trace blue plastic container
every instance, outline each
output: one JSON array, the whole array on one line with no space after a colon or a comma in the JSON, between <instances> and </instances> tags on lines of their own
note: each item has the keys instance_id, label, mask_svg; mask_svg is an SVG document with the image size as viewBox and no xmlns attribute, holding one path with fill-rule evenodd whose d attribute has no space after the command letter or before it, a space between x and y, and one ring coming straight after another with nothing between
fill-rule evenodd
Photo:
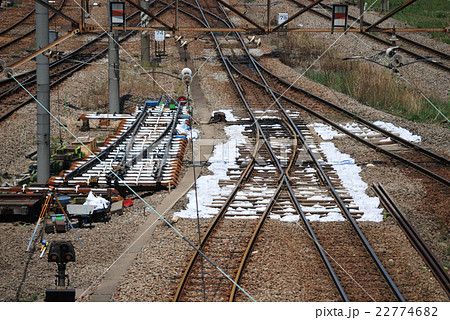
<instances>
[{"instance_id":1,"label":"blue plastic container","mask_svg":"<svg viewBox=\"0 0 450 320\"><path fill-rule=\"evenodd\" d=\"M153 107L158 105L158 101L148 100L150 101L147 101L145 102L146 106Z\"/></svg>"},{"instance_id":2,"label":"blue plastic container","mask_svg":"<svg viewBox=\"0 0 450 320\"><path fill-rule=\"evenodd\" d=\"M62 205L67 205L69 202L71 198L72 197L66 196L62 196L57 198L61 204Z\"/></svg>"}]
</instances>

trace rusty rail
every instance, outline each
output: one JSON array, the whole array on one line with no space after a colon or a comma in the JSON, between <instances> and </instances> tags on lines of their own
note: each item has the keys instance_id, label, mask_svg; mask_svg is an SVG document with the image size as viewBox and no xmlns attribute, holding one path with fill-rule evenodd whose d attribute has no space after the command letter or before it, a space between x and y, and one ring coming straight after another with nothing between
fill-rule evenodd
<instances>
[{"instance_id":1,"label":"rusty rail","mask_svg":"<svg viewBox=\"0 0 450 320\"><path fill-rule=\"evenodd\" d=\"M431 270L442 287L445 291L448 297L450 297L450 279L448 274L445 270L440 262L427 246L418 233L409 222L385 189L380 183L378 184L374 183L373 188L376 193L377 194L386 210L395 218L397 223L416 250L422 257L425 262Z\"/></svg>"}]
</instances>

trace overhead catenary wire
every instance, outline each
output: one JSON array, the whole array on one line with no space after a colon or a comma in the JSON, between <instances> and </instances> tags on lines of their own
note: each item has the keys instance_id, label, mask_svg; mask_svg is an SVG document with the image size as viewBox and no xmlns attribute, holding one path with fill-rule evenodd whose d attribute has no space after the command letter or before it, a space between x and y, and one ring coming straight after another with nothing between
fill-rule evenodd
<instances>
[{"instance_id":1,"label":"overhead catenary wire","mask_svg":"<svg viewBox=\"0 0 450 320\"><path fill-rule=\"evenodd\" d=\"M306 72L308 72L314 65L320 61L323 57L337 42L341 40L341 38L347 33L343 32L342 32L335 41L326 48L308 67L292 82L291 86L290 86L276 98L272 104L268 106L268 108L262 113L261 114L257 120L262 119L260 118L267 114L266 113L274 107L285 94L286 92L290 90L292 86L296 84L301 78L305 76ZM364 12L365 12L371 9L372 7L379 0L375 0ZM351 24L346 30L348 30L353 27L354 24L356 24L357 20Z\"/></svg>"},{"instance_id":2,"label":"overhead catenary wire","mask_svg":"<svg viewBox=\"0 0 450 320\"><path fill-rule=\"evenodd\" d=\"M234 282L232 278L229 276L218 266L198 248L194 245L186 238L175 228L165 219L152 207L133 190L128 184L124 183L125 186L129 189L153 211L167 224L176 231L179 236L180 236L192 246L196 250L209 262L225 276L229 280L234 284L246 295L253 301L256 302L256 300L240 286ZM145 72L145 74L149 75L151 79L157 83L159 87L161 87L166 94L173 99L169 93L165 89L141 66L141 67ZM126 52L129 57L136 62L137 66L139 64L127 50L125 50L118 42L118 46ZM75 0L73 1L86 13L85 9ZM101 27L101 26L93 17L92 19L97 25ZM114 175L122 181L117 175L113 172ZM109 33L106 34L111 37ZM69 131L73 136L73 134ZM67 128L64 129L68 130Z\"/></svg>"},{"instance_id":3,"label":"overhead catenary wire","mask_svg":"<svg viewBox=\"0 0 450 320\"><path fill-rule=\"evenodd\" d=\"M157 211L146 201L132 188L122 179L114 172L110 170L111 173L124 184L127 189L128 189L139 199L152 211L157 214L160 219L165 223L179 236L201 255L229 280L234 284L245 294L253 301L256 302L256 300L245 290L242 287L235 283L233 279L227 274L216 264L176 228ZM102 163L104 163L72 132L54 115L33 96L12 74L11 76L43 109L44 109L51 117L80 143L84 147L95 157ZM131 246L145 233L142 233L139 238L124 251L121 256L131 248ZM92 285L82 293L79 299L86 294L88 290L92 287ZM104 273L94 282L94 283L102 277ZM120 257L113 263L114 265ZM108 269L112 267L110 266Z\"/></svg>"},{"instance_id":4,"label":"overhead catenary wire","mask_svg":"<svg viewBox=\"0 0 450 320\"><path fill-rule=\"evenodd\" d=\"M193 124L194 122L192 117L192 119L190 131L191 141L190 140L191 145L192 161L193 172L194 186L194 191L195 199L197 224L198 238L198 245L200 250L202 249L201 234L200 222L199 209L197 181L194 150L193 141L194 143L193 134ZM203 258L200 259L201 271L203 298L204 302L206 302L206 289L204 271ZM187 91L188 91L187 103L190 104L189 89L188 87Z\"/></svg>"},{"instance_id":5,"label":"overhead catenary wire","mask_svg":"<svg viewBox=\"0 0 450 320\"><path fill-rule=\"evenodd\" d=\"M331 257L332 260L336 262L339 267L351 278L353 282L354 282L364 291L365 291L368 296L374 301L376 301L370 295L347 271L331 256L330 256L328 252L326 252L326 255ZM206 10L203 10L204 12L215 16L215 15ZM189 15L188 13L181 10L180 11L182 12ZM325 252L322 247L318 244L323 251ZM217 48L220 49L220 45L218 45ZM228 25L226 22L224 23L227 25ZM223 19L217 18L221 20ZM197 5L196 8L198 8ZM197 19L194 17L193 17L193 18ZM304 230L303 227L302 229ZM298 222L297 223L298 225Z\"/></svg>"},{"instance_id":6,"label":"overhead catenary wire","mask_svg":"<svg viewBox=\"0 0 450 320\"><path fill-rule=\"evenodd\" d=\"M146 73L141 73L144 74L148 74ZM192 136L192 131L191 134ZM201 248L200 247L200 249L201 249Z\"/></svg>"},{"instance_id":7,"label":"overhead catenary wire","mask_svg":"<svg viewBox=\"0 0 450 320\"><path fill-rule=\"evenodd\" d=\"M421 95L434 109L436 109L441 116L446 119L447 122L450 123L450 120L430 101L428 97L424 95L422 91L416 86L405 78L402 74L398 73L400 79L404 80L407 83Z\"/></svg>"}]
</instances>

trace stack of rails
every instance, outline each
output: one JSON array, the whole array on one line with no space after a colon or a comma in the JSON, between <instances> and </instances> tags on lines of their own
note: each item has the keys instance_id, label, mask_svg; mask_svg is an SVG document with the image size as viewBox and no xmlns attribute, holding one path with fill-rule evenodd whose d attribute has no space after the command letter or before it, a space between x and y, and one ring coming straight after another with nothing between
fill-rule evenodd
<instances>
[{"instance_id":1,"label":"stack of rails","mask_svg":"<svg viewBox=\"0 0 450 320\"><path fill-rule=\"evenodd\" d=\"M146 101L144 106L135 108L130 117L123 117L115 135L106 140L104 146L93 151L95 155L90 154L81 161L74 163L70 169L62 172L56 177L52 177L48 183L55 185L89 185L94 181L102 186L114 185L116 187L130 186L147 188L164 187L175 187L178 183L183 158L188 139L185 132L178 133L177 127L190 128L190 117L187 113L187 106L181 103L170 104L169 99L161 97L160 101ZM92 118L87 114L84 118ZM111 170L116 174L111 176ZM96 114L91 117L96 119Z\"/></svg>"}]
</instances>

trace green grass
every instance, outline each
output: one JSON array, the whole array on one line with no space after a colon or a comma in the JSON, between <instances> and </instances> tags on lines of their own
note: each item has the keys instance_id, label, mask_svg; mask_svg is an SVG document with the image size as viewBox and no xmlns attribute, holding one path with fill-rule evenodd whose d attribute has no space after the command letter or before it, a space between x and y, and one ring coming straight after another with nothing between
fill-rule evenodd
<instances>
[{"instance_id":1,"label":"green grass","mask_svg":"<svg viewBox=\"0 0 450 320\"><path fill-rule=\"evenodd\" d=\"M353 97L360 102L384 111L401 116L407 119L419 122L440 123L444 118L413 88L406 82L389 70L377 65L358 61L345 61L338 58L338 53L330 49L305 75L312 80L338 91ZM280 55L280 60L292 67L304 70L324 51L324 45L321 41L306 34L297 35L289 34L281 40L279 46L283 49ZM432 102L446 117L450 119L450 101L444 102L425 93ZM280 40L276 39L276 44Z\"/></svg>"},{"instance_id":2,"label":"green grass","mask_svg":"<svg viewBox=\"0 0 450 320\"><path fill-rule=\"evenodd\" d=\"M444 118L428 102L413 89L398 79L388 71L382 70L375 67L358 64L358 66L348 69L348 64L342 63L340 67L332 69L324 68L313 70L309 70L305 75L312 80L334 89L345 94L352 96L362 103L417 122L440 123ZM450 117L450 103L444 103L432 97L431 102L448 118ZM370 78L364 76L368 71L371 75Z\"/></svg>"},{"instance_id":3,"label":"green grass","mask_svg":"<svg viewBox=\"0 0 450 320\"><path fill-rule=\"evenodd\" d=\"M418 0L393 16L395 19L406 22L411 26L419 28L443 28L450 25L450 1L446 0ZM450 44L450 36L448 33L440 32L431 33L433 37L445 43ZM405 0L390 0L390 9L391 11L395 9L405 2ZM378 11L380 7L380 1L377 1L373 8Z\"/></svg>"}]
</instances>

